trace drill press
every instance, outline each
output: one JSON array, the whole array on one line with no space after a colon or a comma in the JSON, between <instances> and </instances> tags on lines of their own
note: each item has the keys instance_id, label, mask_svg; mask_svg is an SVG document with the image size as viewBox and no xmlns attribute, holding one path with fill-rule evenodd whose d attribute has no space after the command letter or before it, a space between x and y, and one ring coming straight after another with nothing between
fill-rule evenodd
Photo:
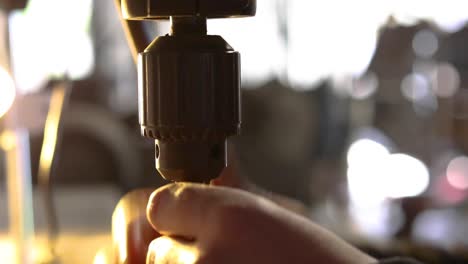
<instances>
[{"instance_id":1,"label":"drill press","mask_svg":"<svg viewBox=\"0 0 468 264\"><path fill-rule=\"evenodd\" d=\"M256 9L256 0L148 0L144 1L130 0L121 0L122 17L126 20L151 20L170 19L171 25L170 34L156 38L146 49L142 50L142 30L136 26L133 21L127 23L127 36L131 44L139 53L137 62L139 81L139 117L142 135L155 140L155 150L156 168L166 180L207 183L218 176L227 164L227 138L239 133L241 120L240 113L240 55L222 37L207 35L207 19L254 16Z\"/></svg>"}]
</instances>

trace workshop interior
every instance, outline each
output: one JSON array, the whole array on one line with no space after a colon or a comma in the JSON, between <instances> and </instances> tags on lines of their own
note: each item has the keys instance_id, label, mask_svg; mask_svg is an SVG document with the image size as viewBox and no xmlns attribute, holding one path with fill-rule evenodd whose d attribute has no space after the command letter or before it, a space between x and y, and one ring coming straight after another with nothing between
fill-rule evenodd
<instances>
[{"instance_id":1,"label":"workshop interior","mask_svg":"<svg viewBox=\"0 0 468 264\"><path fill-rule=\"evenodd\" d=\"M461 0L446 1L298 0L147 0L0 0L0 262L16 264L78 263L113 264L130 262L109 257L113 242L118 237L118 202L126 193L143 188L155 189L173 181L208 183L228 169L269 193L275 193L303 203L308 217L375 257L407 256L428 263L468 263L468 2Z\"/></svg>"}]
</instances>

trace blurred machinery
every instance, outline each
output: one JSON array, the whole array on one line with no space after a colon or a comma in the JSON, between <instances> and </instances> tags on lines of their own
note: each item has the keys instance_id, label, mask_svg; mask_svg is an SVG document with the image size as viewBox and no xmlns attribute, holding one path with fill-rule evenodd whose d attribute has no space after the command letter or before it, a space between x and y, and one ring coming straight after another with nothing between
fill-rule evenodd
<instances>
[{"instance_id":1,"label":"blurred machinery","mask_svg":"<svg viewBox=\"0 0 468 264\"><path fill-rule=\"evenodd\" d=\"M207 35L207 18L243 17L256 15L256 0L241 0L219 1L212 0L175 2L171 1L139 1L125 0L116 2L122 9L123 18L127 20L146 20L171 19L171 31L169 35L157 38L143 51L146 40L142 29L132 21L124 22L129 41L134 50L134 56L138 51L139 91L139 114L142 134L155 140L156 167L163 177L171 181L208 182L218 176L227 164L226 138L238 133L240 128L240 55L225 41L219 36Z\"/></svg>"},{"instance_id":2,"label":"blurred machinery","mask_svg":"<svg viewBox=\"0 0 468 264\"><path fill-rule=\"evenodd\" d=\"M30 150L27 130L19 126L14 118L7 117L7 112L15 111L13 101L15 92L14 84L12 76L9 38L10 36L8 18L8 14L16 9L21 9L25 7L27 1L4 0L0 2L0 25L3 24L5 28L0 30L4 35L0 44L0 55L4 54L4 61L0 61L0 68L1 74L4 74L3 80L8 79L0 89L13 93L12 101L7 103L6 109L0 109L0 150L4 151L7 169L6 175L8 198L9 230L9 235L12 239L12 245L14 246L13 263L32 263L32 252L34 233L34 225L33 221L31 167L29 156Z\"/></svg>"},{"instance_id":3,"label":"blurred machinery","mask_svg":"<svg viewBox=\"0 0 468 264\"><path fill-rule=\"evenodd\" d=\"M17 9L22 9L26 7L27 1L28 0L4 0L0 1L0 8L4 10L9 11Z\"/></svg>"},{"instance_id":4,"label":"blurred machinery","mask_svg":"<svg viewBox=\"0 0 468 264\"><path fill-rule=\"evenodd\" d=\"M240 56L222 37L207 35L207 19L254 16L256 7L256 0L189 0L185 1L155 0L148 1L116 0L139 73L139 114L142 135L154 142L149 144L137 135L133 138L133 107L131 120L102 110L103 105L109 104L107 95L95 96L104 89L117 90L110 83L84 82L90 89L77 89L87 104L74 104L64 114L64 142L56 174L65 183L94 185L117 178L124 192L144 186L154 186L145 180L160 178L146 176L154 173L154 168L141 168L154 158L149 153L155 149L156 168L169 181L208 182L217 176L227 163L226 139L239 133L243 107L243 137L236 142L242 172L262 187L298 198L313 205L330 204L330 192L339 193L340 210L347 206L343 175L348 174L348 192L361 194L363 206L376 200L367 194L376 193L379 198L395 189L398 196L405 190L401 186L410 187L430 196L434 192L426 182L431 177L431 186L443 182L446 189L436 190L459 203L468 197L468 179L463 172L467 162L466 117L466 62L463 43L466 38L466 29L450 35L431 29L427 31L428 24L411 27L386 26L379 32L376 51L365 75L356 79L336 80L330 76L320 84L307 83L309 89L298 91L280 76L269 76L269 82L261 85L247 84L242 107L240 103ZM305 20L296 11L312 10L290 1L292 9L281 7L285 49L301 56L299 61L293 55L285 66L290 74L303 70L308 77L314 72L308 68L310 58L314 58L314 65L324 70L328 64L337 64L330 58L349 63L352 59L341 55L334 42L345 50L363 46L344 43L338 38L322 38L311 25L324 25ZM393 201L396 216L405 215L405 222L393 221L390 225L363 210L355 213L365 219L362 231L374 231L368 220L374 221L377 232L383 223L390 233L404 239L414 239L414 227L422 233L438 233L432 226L435 222L447 227L446 222L433 220L433 210L426 213L419 211L433 209L424 195L422 200L409 197ZM98 60L104 68L122 79L108 78L129 91L135 81L128 76L131 69L116 71L109 64L134 66L114 56L126 53L108 46L119 42L106 36L121 37L106 19L116 12L104 4L113 5L111 1L93 1L102 8L93 10L101 20L91 27L102 38L93 40L111 55ZM353 174L341 167L343 150L350 139L348 133L368 126L375 128L394 141L388 145L368 135L373 141L358 153L365 166L347 166L363 170ZM418 185L411 166L395 166L404 177L388 177L389 181L382 180L382 167L376 166L376 172L369 169L369 157L374 159L373 146L386 151L383 158L413 158L423 169L422 185ZM56 131L46 129L39 174L39 184L46 186L50 180L50 171ZM321 33L364 40L365 34L349 33L342 23L346 18L330 9L327 13L327 28ZM25 203L29 191L12 192L15 212L9 212L17 227L28 227ZM435 146L451 139L456 147L462 147L462 151L440 166L440 174L431 167L440 151L434 150ZM150 33L146 20L170 20L171 32L154 40L147 38ZM260 30L249 27L253 35L243 31L238 37L254 50L261 50L249 39L261 36ZM25 6L26 1L0 0L0 9L6 13ZM11 161L30 162L16 157L20 151L27 153L26 149L8 149L11 145L1 144ZM10 175L19 175L26 171L22 164L9 163ZM431 42L436 42L433 57L418 54L418 49L431 48ZM48 219L51 238L56 237L57 229L51 206L52 217ZM221 33L247 57L249 52L226 33ZM28 135L18 135L12 141L4 140L0 143L14 142L18 145L26 144ZM268 20L258 28L275 31L276 22ZM57 88L54 102L57 107L66 96ZM444 69L456 77L453 88L447 84L448 77ZM318 60L316 53L305 53L300 48L325 54L326 60ZM333 217L342 221L340 228L349 229L346 217ZM282 57L269 47L261 52L275 54L277 61ZM61 109L50 107L49 113L59 117ZM366 179L358 182L362 175L371 175L378 183ZM321 12L325 4L313 4L315 12ZM107 80L102 73L94 73L97 81ZM18 182L17 187L26 187L19 182L27 178L8 177ZM386 192L373 193L380 182ZM455 173L449 174L448 166L458 160L458 166L451 166ZM96 24L108 29L109 34L96 29ZM14 244L21 250L27 252L27 245ZM451 228L461 235L463 229L457 226ZM135 98L123 97L123 101L136 102ZM63 26L63 32L74 31L68 26ZM32 168L34 172L36 157L32 155ZM430 96L417 98L420 91ZM417 42L416 36L430 37ZM84 225L91 223L75 217ZM50 122L49 128L54 128L57 122ZM409 155L392 155L398 151ZM38 109L29 103L27 109ZM142 205L148 199L140 196ZM459 38L459 45L451 38ZM17 232L17 239L25 235ZM273 63L262 57L266 64ZM42 132L38 139L42 144ZM456 237L442 233L444 237ZM336 24L335 31L329 28Z\"/></svg>"}]
</instances>

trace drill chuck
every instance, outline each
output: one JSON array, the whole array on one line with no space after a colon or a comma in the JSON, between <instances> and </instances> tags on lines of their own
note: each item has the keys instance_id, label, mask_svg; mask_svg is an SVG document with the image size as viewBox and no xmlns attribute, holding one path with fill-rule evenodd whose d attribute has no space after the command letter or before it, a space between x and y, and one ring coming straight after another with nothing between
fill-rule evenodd
<instances>
[{"instance_id":1,"label":"drill chuck","mask_svg":"<svg viewBox=\"0 0 468 264\"><path fill-rule=\"evenodd\" d=\"M240 57L220 36L206 36L206 18L194 16L173 18L171 35L159 37L139 55L139 117L143 136L155 139L156 167L165 179L176 181L207 182L217 177L226 165L226 139L230 136L238 133L240 126Z\"/></svg>"},{"instance_id":2,"label":"drill chuck","mask_svg":"<svg viewBox=\"0 0 468 264\"><path fill-rule=\"evenodd\" d=\"M240 56L222 37L207 35L207 18L247 17L256 15L256 0L148 0L144 1L128 0L120 0L122 16L125 20L154 20L171 18L171 34L157 38L142 52L140 37L143 30L128 21L124 25L130 38L130 45L139 51L138 63L139 85L139 117L142 135L155 140L156 167L163 177L169 180L207 183L218 176L227 164L226 138L239 133L241 120L240 115Z\"/></svg>"}]
</instances>

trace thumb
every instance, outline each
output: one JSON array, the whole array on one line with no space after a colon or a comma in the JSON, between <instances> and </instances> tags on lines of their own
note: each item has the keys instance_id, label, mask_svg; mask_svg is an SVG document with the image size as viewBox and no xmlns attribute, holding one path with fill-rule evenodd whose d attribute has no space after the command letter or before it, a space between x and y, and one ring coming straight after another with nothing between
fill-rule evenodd
<instances>
[{"instance_id":1,"label":"thumb","mask_svg":"<svg viewBox=\"0 0 468 264\"><path fill-rule=\"evenodd\" d=\"M245 204L249 197L246 192L223 187L216 187L205 185L186 183L175 183L163 187L153 192L149 200L147 208L147 216L150 223L159 233L168 236L177 236L189 239L199 238L215 220L213 218L221 205L241 203Z\"/></svg>"},{"instance_id":2,"label":"thumb","mask_svg":"<svg viewBox=\"0 0 468 264\"><path fill-rule=\"evenodd\" d=\"M121 199L115 209L112 219L112 227L113 247L116 259L119 259L114 263L143 263L146 257L147 249L152 240L153 240L159 236L148 222L146 218L146 204L152 191L151 189L143 189L130 192Z\"/></svg>"}]
</instances>

